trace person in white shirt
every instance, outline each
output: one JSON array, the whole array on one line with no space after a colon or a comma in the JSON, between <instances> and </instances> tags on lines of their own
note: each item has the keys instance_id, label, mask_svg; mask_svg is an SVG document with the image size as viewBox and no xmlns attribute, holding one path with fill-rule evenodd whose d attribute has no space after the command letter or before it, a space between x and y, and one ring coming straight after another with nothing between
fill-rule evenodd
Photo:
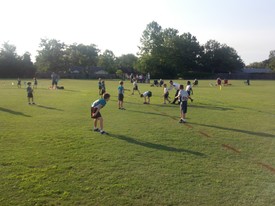
<instances>
[{"instance_id":1,"label":"person in white shirt","mask_svg":"<svg viewBox=\"0 0 275 206\"><path fill-rule=\"evenodd\" d=\"M191 82L189 81L187 81L187 85L185 90L186 90L189 95L191 102L193 102L193 99L191 98L191 94L193 94L193 90L191 84Z\"/></svg>"},{"instance_id":2,"label":"person in white shirt","mask_svg":"<svg viewBox=\"0 0 275 206\"><path fill-rule=\"evenodd\" d=\"M169 96L169 92L167 86L167 84L163 84L164 89L163 92L164 101L163 104L167 104L166 103L167 100L170 104Z\"/></svg>"},{"instance_id":3,"label":"person in white shirt","mask_svg":"<svg viewBox=\"0 0 275 206\"><path fill-rule=\"evenodd\" d=\"M182 85L180 85L180 89L176 98L179 100L180 104L180 112L181 118L179 122L180 123L186 123L186 119L187 107L187 102L189 98L190 100L190 97L188 93L184 90L184 86Z\"/></svg>"},{"instance_id":4,"label":"person in white shirt","mask_svg":"<svg viewBox=\"0 0 275 206\"><path fill-rule=\"evenodd\" d=\"M141 94L138 88L137 80L133 80L133 86L132 95L134 95L134 92L135 90L138 91L139 94Z\"/></svg>"},{"instance_id":5,"label":"person in white shirt","mask_svg":"<svg viewBox=\"0 0 275 206\"><path fill-rule=\"evenodd\" d=\"M180 85L178 83L174 83L171 79L169 83L170 83L170 88L167 90L172 90L174 88L176 90L175 97L172 103L170 104L175 104L177 100L177 98L176 98L178 95Z\"/></svg>"},{"instance_id":6,"label":"person in white shirt","mask_svg":"<svg viewBox=\"0 0 275 206\"><path fill-rule=\"evenodd\" d=\"M144 97L144 104L150 104L150 97L152 96L152 92L151 91L148 91L144 92L144 93L140 95L140 97Z\"/></svg>"}]
</instances>

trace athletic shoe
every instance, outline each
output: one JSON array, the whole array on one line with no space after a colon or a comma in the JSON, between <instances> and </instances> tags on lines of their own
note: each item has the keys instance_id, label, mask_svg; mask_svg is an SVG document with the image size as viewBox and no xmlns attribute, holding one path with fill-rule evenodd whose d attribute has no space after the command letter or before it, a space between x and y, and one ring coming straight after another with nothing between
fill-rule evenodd
<instances>
[{"instance_id":1,"label":"athletic shoe","mask_svg":"<svg viewBox=\"0 0 275 206\"><path fill-rule=\"evenodd\" d=\"M100 131L100 132L102 135L105 134L107 135L108 133L104 131Z\"/></svg>"},{"instance_id":2,"label":"athletic shoe","mask_svg":"<svg viewBox=\"0 0 275 206\"><path fill-rule=\"evenodd\" d=\"M97 128L96 127L93 131L97 132L101 131Z\"/></svg>"},{"instance_id":3,"label":"athletic shoe","mask_svg":"<svg viewBox=\"0 0 275 206\"><path fill-rule=\"evenodd\" d=\"M180 119L179 123L183 123L183 119Z\"/></svg>"},{"instance_id":4,"label":"athletic shoe","mask_svg":"<svg viewBox=\"0 0 275 206\"><path fill-rule=\"evenodd\" d=\"M127 110L124 108L119 108L122 110Z\"/></svg>"}]
</instances>

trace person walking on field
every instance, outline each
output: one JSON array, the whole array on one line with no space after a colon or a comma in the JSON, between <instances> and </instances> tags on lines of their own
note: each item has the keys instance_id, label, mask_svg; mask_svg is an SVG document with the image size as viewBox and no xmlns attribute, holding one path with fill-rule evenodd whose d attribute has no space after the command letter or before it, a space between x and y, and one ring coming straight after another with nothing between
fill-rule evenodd
<instances>
[{"instance_id":1,"label":"person walking on field","mask_svg":"<svg viewBox=\"0 0 275 206\"><path fill-rule=\"evenodd\" d=\"M94 129L92 129L96 132L100 132L102 134L109 134L103 130L103 117L101 115L100 111L106 104L108 100L109 102L110 96L110 94L106 93L104 93L102 98L95 101L91 104L91 118L95 119L94 120ZM99 120L100 128L97 127L97 124Z\"/></svg>"},{"instance_id":2,"label":"person walking on field","mask_svg":"<svg viewBox=\"0 0 275 206\"><path fill-rule=\"evenodd\" d=\"M167 100L170 104L169 96L169 92L167 86L168 85L164 83L163 86L164 87L163 94L164 100L163 104L167 104L166 103Z\"/></svg>"},{"instance_id":3,"label":"person walking on field","mask_svg":"<svg viewBox=\"0 0 275 206\"><path fill-rule=\"evenodd\" d=\"M184 86L182 85L180 85L179 89L180 89L176 98L179 100L180 104L180 114L181 118L179 122L180 123L184 123L188 122L186 120L187 106L187 102L189 98L190 100L190 97L188 93L184 90Z\"/></svg>"},{"instance_id":4,"label":"person walking on field","mask_svg":"<svg viewBox=\"0 0 275 206\"><path fill-rule=\"evenodd\" d=\"M178 94L180 89L179 90L180 85L178 83L174 83L171 79L169 83L170 83L170 88L167 90L172 90L174 88L176 91L174 99L172 103L170 104L175 104L178 99L177 98Z\"/></svg>"},{"instance_id":5,"label":"person walking on field","mask_svg":"<svg viewBox=\"0 0 275 206\"><path fill-rule=\"evenodd\" d=\"M141 94L138 88L137 80L133 80L133 86L132 95L134 95L134 91L138 91L139 95Z\"/></svg>"}]
</instances>

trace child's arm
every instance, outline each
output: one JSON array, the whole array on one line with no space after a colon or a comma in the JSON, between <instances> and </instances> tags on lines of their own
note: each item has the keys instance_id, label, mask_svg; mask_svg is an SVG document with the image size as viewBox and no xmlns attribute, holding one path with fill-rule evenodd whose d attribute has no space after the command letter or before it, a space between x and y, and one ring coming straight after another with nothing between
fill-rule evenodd
<instances>
[{"instance_id":1,"label":"child's arm","mask_svg":"<svg viewBox=\"0 0 275 206\"><path fill-rule=\"evenodd\" d=\"M102 107L102 105L99 105L99 106L95 113L93 113L93 116L96 116L98 112L99 112Z\"/></svg>"}]
</instances>

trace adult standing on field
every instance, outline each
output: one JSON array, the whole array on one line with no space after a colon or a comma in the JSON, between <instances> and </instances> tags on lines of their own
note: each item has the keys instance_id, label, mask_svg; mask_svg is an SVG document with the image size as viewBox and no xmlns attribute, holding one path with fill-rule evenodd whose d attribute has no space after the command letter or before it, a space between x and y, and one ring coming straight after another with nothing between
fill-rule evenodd
<instances>
[{"instance_id":1,"label":"adult standing on field","mask_svg":"<svg viewBox=\"0 0 275 206\"><path fill-rule=\"evenodd\" d=\"M57 75L54 71L51 75L52 83L52 89L57 89L58 76Z\"/></svg>"}]
</instances>

